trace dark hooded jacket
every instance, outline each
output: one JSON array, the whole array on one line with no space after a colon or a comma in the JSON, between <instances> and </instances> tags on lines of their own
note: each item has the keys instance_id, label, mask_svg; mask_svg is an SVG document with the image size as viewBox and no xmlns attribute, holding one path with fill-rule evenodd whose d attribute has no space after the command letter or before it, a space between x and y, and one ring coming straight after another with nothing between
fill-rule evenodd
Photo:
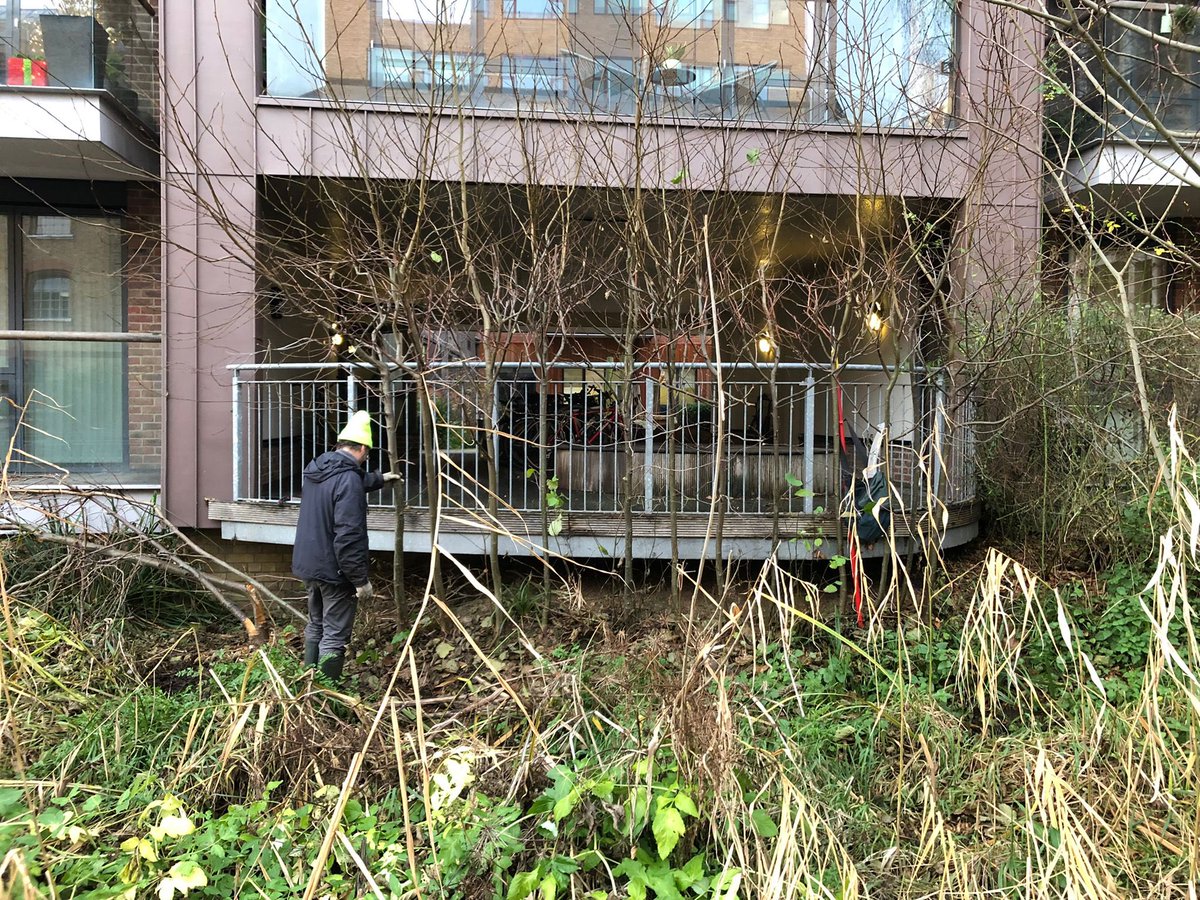
<instances>
[{"instance_id":1,"label":"dark hooded jacket","mask_svg":"<svg viewBox=\"0 0 1200 900\"><path fill-rule=\"evenodd\" d=\"M377 473L368 473L348 454L334 450L317 457L304 470L300 510L292 561L292 573L302 579L361 586L368 581L369 564L366 492L382 487L384 479Z\"/></svg>"}]
</instances>

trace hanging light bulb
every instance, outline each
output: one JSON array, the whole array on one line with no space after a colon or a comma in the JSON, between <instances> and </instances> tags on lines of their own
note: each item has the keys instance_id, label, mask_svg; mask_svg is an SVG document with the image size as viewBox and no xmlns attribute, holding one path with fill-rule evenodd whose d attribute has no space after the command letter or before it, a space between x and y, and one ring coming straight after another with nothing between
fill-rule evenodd
<instances>
[{"instance_id":1,"label":"hanging light bulb","mask_svg":"<svg viewBox=\"0 0 1200 900\"><path fill-rule=\"evenodd\" d=\"M759 361L769 361L774 358L776 350L776 345L769 332L764 332L756 338L755 345Z\"/></svg>"},{"instance_id":2,"label":"hanging light bulb","mask_svg":"<svg viewBox=\"0 0 1200 900\"><path fill-rule=\"evenodd\" d=\"M345 339L343 335L339 332L333 334L331 338L331 342L333 346L338 347L343 344Z\"/></svg>"},{"instance_id":3,"label":"hanging light bulb","mask_svg":"<svg viewBox=\"0 0 1200 900\"><path fill-rule=\"evenodd\" d=\"M882 329L884 324L882 318L877 310L872 310L868 316L866 324L869 331L877 335Z\"/></svg>"}]
</instances>

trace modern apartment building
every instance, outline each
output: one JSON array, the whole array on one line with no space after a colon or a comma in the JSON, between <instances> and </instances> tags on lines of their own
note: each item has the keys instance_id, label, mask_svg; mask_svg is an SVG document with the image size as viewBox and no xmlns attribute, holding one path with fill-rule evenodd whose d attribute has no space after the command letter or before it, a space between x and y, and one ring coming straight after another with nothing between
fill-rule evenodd
<instances>
[{"instance_id":1,"label":"modern apartment building","mask_svg":"<svg viewBox=\"0 0 1200 900\"><path fill-rule=\"evenodd\" d=\"M576 557L823 556L839 531L848 475L872 459L886 475L897 541L963 543L976 533L969 397L954 374L952 344L990 315L997 300L1030 294L1040 215L1040 30L1034 20L989 2L770 0L209 0L166 2L148 19L160 38L162 87L158 119L162 153L163 510L179 526L218 529L227 540L289 544L304 461L329 443L350 409L367 408L392 430L375 463L402 468L408 480L371 511L372 546L390 551L398 515L406 549L530 554L549 549ZM20 309L62 312L48 275ZM10 244L43 241L12 216ZM133 374L134 343L110 349ZM24 99L54 88L26 85L12 92ZM559 261L550 280L537 247ZM125 183L125 208L143 195ZM100 87L96 103L121 103Z\"/></svg>"}]
</instances>

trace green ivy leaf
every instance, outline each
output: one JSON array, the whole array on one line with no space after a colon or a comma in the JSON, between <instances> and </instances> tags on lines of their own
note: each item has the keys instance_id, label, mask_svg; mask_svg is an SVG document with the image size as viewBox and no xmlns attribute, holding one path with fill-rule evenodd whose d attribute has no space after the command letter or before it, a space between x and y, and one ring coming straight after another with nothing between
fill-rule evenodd
<instances>
[{"instance_id":1,"label":"green ivy leaf","mask_svg":"<svg viewBox=\"0 0 1200 900\"><path fill-rule=\"evenodd\" d=\"M548 525L548 532L550 536L557 536L563 531L563 518L561 514L553 519Z\"/></svg>"},{"instance_id":2,"label":"green ivy leaf","mask_svg":"<svg viewBox=\"0 0 1200 900\"><path fill-rule=\"evenodd\" d=\"M437 263L443 262L443 258L441 254L436 251L431 251L430 256L431 260Z\"/></svg>"},{"instance_id":3,"label":"green ivy leaf","mask_svg":"<svg viewBox=\"0 0 1200 900\"><path fill-rule=\"evenodd\" d=\"M652 829L656 842L660 858L666 859L674 849L687 828L679 811L673 807L665 807L657 812L653 818Z\"/></svg>"},{"instance_id":4,"label":"green ivy leaf","mask_svg":"<svg viewBox=\"0 0 1200 900\"><path fill-rule=\"evenodd\" d=\"M577 804L580 798L579 790L573 787L568 793L557 801L554 806L553 811L554 818L556 822L560 821L571 813Z\"/></svg>"},{"instance_id":5,"label":"green ivy leaf","mask_svg":"<svg viewBox=\"0 0 1200 900\"><path fill-rule=\"evenodd\" d=\"M760 837L768 839L775 837L778 833L778 827L771 817L763 809L755 809L751 815L751 819L754 830Z\"/></svg>"},{"instance_id":6,"label":"green ivy leaf","mask_svg":"<svg viewBox=\"0 0 1200 900\"><path fill-rule=\"evenodd\" d=\"M758 149L752 149L746 153L747 163L754 164L758 163L762 152Z\"/></svg>"},{"instance_id":7,"label":"green ivy leaf","mask_svg":"<svg viewBox=\"0 0 1200 900\"><path fill-rule=\"evenodd\" d=\"M699 882L704 878L704 854L696 854L682 868L676 871L675 878L677 884L680 889L686 889Z\"/></svg>"},{"instance_id":8,"label":"green ivy leaf","mask_svg":"<svg viewBox=\"0 0 1200 900\"><path fill-rule=\"evenodd\" d=\"M531 871L518 873L511 881L506 896L507 900L524 900L532 894L539 882L539 868Z\"/></svg>"},{"instance_id":9,"label":"green ivy leaf","mask_svg":"<svg viewBox=\"0 0 1200 900\"><path fill-rule=\"evenodd\" d=\"M675 805L678 810L685 815L696 817L700 816L696 805L689 795L680 792L675 799Z\"/></svg>"}]
</instances>

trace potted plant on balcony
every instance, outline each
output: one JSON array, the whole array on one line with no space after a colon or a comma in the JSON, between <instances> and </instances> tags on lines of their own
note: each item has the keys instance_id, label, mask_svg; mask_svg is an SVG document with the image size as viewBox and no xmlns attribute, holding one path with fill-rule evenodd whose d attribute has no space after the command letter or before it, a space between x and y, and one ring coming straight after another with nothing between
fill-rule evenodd
<instances>
[{"instance_id":1,"label":"potted plant on balcony","mask_svg":"<svg viewBox=\"0 0 1200 900\"><path fill-rule=\"evenodd\" d=\"M47 63L56 84L82 88L103 88L108 52L109 38L105 28L91 15L42 14L40 20Z\"/></svg>"},{"instance_id":2,"label":"potted plant on balcony","mask_svg":"<svg viewBox=\"0 0 1200 900\"><path fill-rule=\"evenodd\" d=\"M673 87L688 84L696 77L692 69L682 64L682 58L687 48L681 45L667 45L663 51L663 55L658 65L651 74L650 79L653 83L666 87Z\"/></svg>"},{"instance_id":3,"label":"potted plant on balcony","mask_svg":"<svg viewBox=\"0 0 1200 900\"><path fill-rule=\"evenodd\" d=\"M48 86L47 64L43 59L30 56L19 55L7 58L6 71L6 84L11 85Z\"/></svg>"}]
</instances>

